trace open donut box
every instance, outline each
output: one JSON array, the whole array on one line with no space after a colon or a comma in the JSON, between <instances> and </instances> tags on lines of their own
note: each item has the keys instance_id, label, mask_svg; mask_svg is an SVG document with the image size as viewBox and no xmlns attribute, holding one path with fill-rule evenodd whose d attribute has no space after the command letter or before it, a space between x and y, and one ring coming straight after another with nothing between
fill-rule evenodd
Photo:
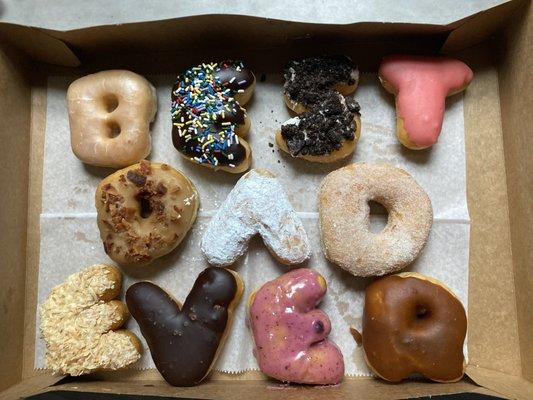
<instances>
[{"instance_id":1,"label":"open donut box","mask_svg":"<svg viewBox=\"0 0 533 400\"><path fill-rule=\"evenodd\" d=\"M110 393L210 399L251 398L257 399L280 398L406 398L455 393L482 393L522 399L533 399L533 145L533 9L527 1L511 1L445 26L398 23L360 23L344 25L313 24L235 15L205 15L169 20L94 27L70 31L55 31L0 23L0 141L2 148L0 183L3 190L0 211L0 281L2 285L0 292L0 398L22 398L37 394L41 398L73 398L72 392ZM108 68L126 68L142 73L172 73L199 62L233 57L245 59L258 72L280 71L288 58L318 53L348 54L357 60L361 71L375 71L382 56L390 53L449 54L465 60L475 71L475 79L465 93L464 104L467 163L467 192L471 226L469 278L468 342L469 364L464 378L457 383L441 384L418 381L389 384L377 379L347 378L340 386L324 388L293 386L278 391L260 374L224 375L216 372L199 386L187 388L171 387L155 373L106 374L79 379L58 377L34 369L34 346L43 150L46 100L46 75L51 74L72 74L73 67L84 73ZM209 21L210 31L204 31Z\"/></svg>"}]
</instances>

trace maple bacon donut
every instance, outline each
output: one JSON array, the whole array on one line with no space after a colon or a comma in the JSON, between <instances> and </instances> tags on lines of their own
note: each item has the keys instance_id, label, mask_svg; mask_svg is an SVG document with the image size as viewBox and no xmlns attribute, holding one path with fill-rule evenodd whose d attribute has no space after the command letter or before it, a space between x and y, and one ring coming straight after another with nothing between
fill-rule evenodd
<instances>
[{"instance_id":1,"label":"maple bacon donut","mask_svg":"<svg viewBox=\"0 0 533 400\"><path fill-rule=\"evenodd\" d=\"M433 213L430 199L422 187L405 171L387 164L375 164L357 163L339 169L327 175L322 182L319 191L319 225L326 258L356 276L378 276L398 271L413 262L427 242L433 218ZM383 205L388 211L388 223L382 231L376 234L371 232L369 217L370 212L369 201L375 201Z\"/></svg>"},{"instance_id":2,"label":"maple bacon donut","mask_svg":"<svg viewBox=\"0 0 533 400\"><path fill-rule=\"evenodd\" d=\"M219 63L205 63L189 69L179 76L172 90L172 138L174 146L181 154L191 161L206 167L233 173L241 173L248 169L251 163L251 148L243 138L250 128L250 119L242 106L248 102L252 95L255 85L255 75L239 61L224 61Z\"/></svg>"},{"instance_id":3,"label":"maple bacon donut","mask_svg":"<svg viewBox=\"0 0 533 400\"><path fill-rule=\"evenodd\" d=\"M71 144L74 154L84 163L98 166L120 168L128 166L138 162L149 154L151 149L150 123L154 120L157 109L157 101L154 87L143 77L133 72L125 70L108 70L85 76L74 81L69 87L67 93L67 102L71 135Z\"/></svg>"},{"instance_id":4,"label":"maple bacon donut","mask_svg":"<svg viewBox=\"0 0 533 400\"><path fill-rule=\"evenodd\" d=\"M143 266L173 250L183 239L195 221L199 204L199 196L193 183L184 175L166 164L153 163L143 160L139 163L118 171L102 180L97 188L95 198L98 225L105 250L109 257L121 266Z\"/></svg>"},{"instance_id":5,"label":"maple bacon donut","mask_svg":"<svg viewBox=\"0 0 533 400\"><path fill-rule=\"evenodd\" d=\"M362 340L366 360L371 369L383 379L394 382L399 382L414 373L419 373L432 380L440 382L453 382L462 379L466 365L463 353L463 346L467 329L467 319L465 309L460 301L451 290L435 279L414 272L406 272L376 280L367 287L364 307Z\"/></svg>"}]
</instances>

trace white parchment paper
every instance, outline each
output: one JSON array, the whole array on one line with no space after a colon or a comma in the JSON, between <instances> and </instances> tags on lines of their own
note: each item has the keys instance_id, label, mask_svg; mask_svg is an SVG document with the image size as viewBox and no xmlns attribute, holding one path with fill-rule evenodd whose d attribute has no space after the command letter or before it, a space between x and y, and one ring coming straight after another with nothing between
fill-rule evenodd
<instances>
[{"instance_id":1,"label":"white parchment paper","mask_svg":"<svg viewBox=\"0 0 533 400\"><path fill-rule=\"evenodd\" d=\"M387 162L409 171L430 196L434 211L434 222L428 243L421 255L409 269L435 277L449 286L467 307L468 279L469 219L466 201L463 101L461 94L448 99L446 114L439 143L430 150L412 151L405 148L396 140L394 98L382 89L375 74L364 74L355 96L361 105L362 121L362 135L354 155L345 161L328 165L318 165L291 158L272 147L275 131L290 115L282 100L282 77L277 75L267 75L265 82L258 82L254 97L247 107L252 123L248 138L253 151L253 167L267 168L276 174L285 187L296 210L302 218L313 247L313 254L307 265L324 275L328 283L328 292L320 307L329 315L333 326L330 338L338 344L344 355L347 376L371 375L364 361L363 353L350 335L349 326L353 325L360 329L365 287L369 280L354 277L324 259L321 247L317 219L317 191L319 183L327 173L351 162ZM38 302L43 302L52 287L64 281L67 276L95 263L111 261L104 252L97 229L94 196L97 183L114 170L83 165L72 153L65 96L67 87L74 78L50 77L48 83L48 91L44 158L43 199L38 290ZM200 251L201 232L240 176L221 172L217 173L190 163L178 154L171 143L170 90L174 76L148 76L157 89L159 109L152 130L153 149L149 159L167 163L184 172L196 185L200 194L201 204L198 220L186 239L175 251L144 268L124 269L124 288L136 281L147 279L159 284L177 298L184 300L198 274L207 266ZM247 288L237 309L233 325L224 350L214 368L219 371L238 372L258 368L252 353L252 340L245 324L245 309L249 294L268 280L275 278L288 269L275 262L258 237L252 241L249 251L234 267L241 275ZM44 368L44 344L37 331L35 368ZM150 368L154 366L144 340L145 354L133 368ZM131 319L126 325L142 339L136 323ZM378 227L386 224L386 217L376 217Z\"/></svg>"}]
</instances>

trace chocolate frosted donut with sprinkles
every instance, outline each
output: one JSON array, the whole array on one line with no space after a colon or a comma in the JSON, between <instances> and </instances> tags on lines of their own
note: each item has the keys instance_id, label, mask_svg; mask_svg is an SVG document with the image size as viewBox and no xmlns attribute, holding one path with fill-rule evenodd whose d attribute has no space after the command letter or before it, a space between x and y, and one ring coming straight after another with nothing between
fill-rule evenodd
<instances>
[{"instance_id":1,"label":"chocolate frosted donut with sprinkles","mask_svg":"<svg viewBox=\"0 0 533 400\"><path fill-rule=\"evenodd\" d=\"M245 172L251 164L251 148L242 137L248 133L250 126L250 120L243 106L251 98L255 85L255 75L239 61L225 61L217 63L205 63L191 68L180 74L172 90L172 103L171 107L172 123L172 138L175 148L184 156L191 161L206 167L233 173Z\"/></svg>"}]
</instances>

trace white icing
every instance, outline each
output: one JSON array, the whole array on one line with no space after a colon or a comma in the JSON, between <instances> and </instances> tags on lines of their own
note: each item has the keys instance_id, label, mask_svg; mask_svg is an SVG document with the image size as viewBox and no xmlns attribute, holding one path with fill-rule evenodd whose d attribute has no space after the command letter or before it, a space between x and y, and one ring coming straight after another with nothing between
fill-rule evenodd
<instances>
[{"instance_id":1,"label":"white icing","mask_svg":"<svg viewBox=\"0 0 533 400\"><path fill-rule=\"evenodd\" d=\"M220 266L226 266L233 263L247 251L249 239L256 234L260 235L268 249L284 262L290 264L297 264L301 263L310 257L310 247L307 235L283 188L277 179L267 171L251 170L239 180L208 225L202 239L201 248L203 253L210 264Z\"/></svg>"},{"instance_id":2,"label":"white icing","mask_svg":"<svg viewBox=\"0 0 533 400\"><path fill-rule=\"evenodd\" d=\"M291 118L286 121L282 124L282 126L293 125L299 126L300 122L300 118L296 116L296 117Z\"/></svg>"}]
</instances>

